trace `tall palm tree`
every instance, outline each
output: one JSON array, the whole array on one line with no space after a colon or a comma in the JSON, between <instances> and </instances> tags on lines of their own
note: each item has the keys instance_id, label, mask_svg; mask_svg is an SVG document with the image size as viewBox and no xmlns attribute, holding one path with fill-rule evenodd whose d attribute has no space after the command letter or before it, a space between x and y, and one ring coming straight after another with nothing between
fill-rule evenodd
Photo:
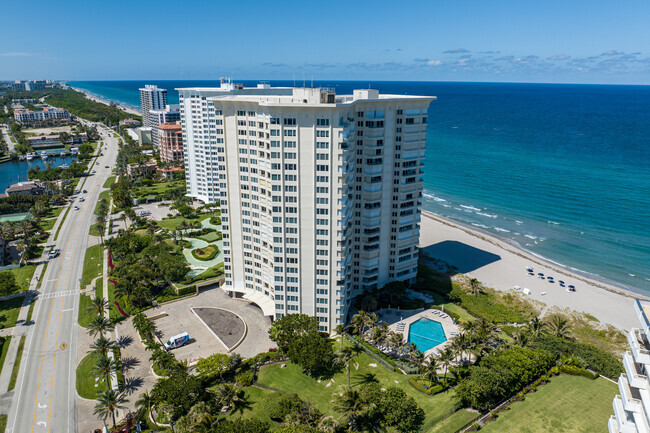
<instances>
[{"instance_id":1,"label":"tall palm tree","mask_svg":"<svg viewBox=\"0 0 650 433\"><path fill-rule=\"evenodd\" d=\"M99 356L96 363L95 367L95 371L98 375L106 377L106 382L109 389L111 388L111 374L115 371L116 367L115 361L111 359L106 356Z\"/></svg>"},{"instance_id":2,"label":"tall palm tree","mask_svg":"<svg viewBox=\"0 0 650 433\"><path fill-rule=\"evenodd\" d=\"M389 337L388 338L388 342L392 349L393 348L398 354L398 356L401 352L401 350L404 343L403 342L403 335L399 333L395 332L391 332Z\"/></svg>"},{"instance_id":3,"label":"tall palm tree","mask_svg":"<svg viewBox=\"0 0 650 433\"><path fill-rule=\"evenodd\" d=\"M92 299L91 304L87 309L87 311L92 312L99 316L103 314L106 308L108 308L108 302L105 298L101 297L96 297Z\"/></svg>"},{"instance_id":4,"label":"tall palm tree","mask_svg":"<svg viewBox=\"0 0 650 433\"><path fill-rule=\"evenodd\" d=\"M139 410L146 413L147 415L154 423L157 426L155 419L152 415L152 411L154 407L153 401L148 391L143 392L145 393L140 394L139 398L135 401L135 407Z\"/></svg>"},{"instance_id":5,"label":"tall palm tree","mask_svg":"<svg viewBox=\"0 0 650 433\"><path fill-rule=\"evenodd\" d=\"M364 326L368 328L368 331L372 329L376 326L378 322L378 318L376 314L374 313L370 313L369 315L368 313L364 319Z\"/></svg>"},{"instance_id":6,"label":"tall palm tree","mask_svg":"<svg viewBox=\"0 0 650 433\"><path fill-rule=\"evenodd\" d=\"M343 414L346 418L350 426L351 430L361 430L365 416L373 405L368 403L358 390L347 388L342 393L333 395L333 399L331 402L335 411Z\"/></svg>"},{"instance_id":7,"label":"tall palm tree","mask_svg":"<svg viewBox=\"0 0 650 433\"><path fill-rule=\"evenodd\" d=\"M354 348L347 346L349 347L344 347L338 352L336 357L334 361L336 364L344 366L346 368L347 374L348 387L350 387L350 378L351 368L353 364L358 369L358 363L354 360L358 354L360 349L357 349L356 346Z\"/></svg>"},{"instance_id":8,"label":"tall palm tree","mask_svg":"<svg viewBox=\"0 0 650 433\"><path fill-rule=\"evenodd\" d=\"M355 333L361 337L363 336L362 333L364 317L365 312L361 311L359 313L354 315L351 320L350 323L349 327L353 330L353 333Z\"/></svg>"},{"instance_id":9,"label":"tall palm tree","mask_svg":"<svg viewBox=\"0 0 650 433\"><path fill-rule=\"evenodd\" d=\"M429 387L434 383L439 383L439 378L437 372L439 368L439 364L437 359L431 356L428 356L421 366L422 372L422 377L429 380Z\"/></svg>"},{"instance_id":10,"label":"tall palm tree","mask_svg":"<svg viewBox=\"0 0 650 433\"><path fill-rule=\"evenodd\" d=\"M410 350L409 352L409 356L413 364L418 366L422 366L422 365L425 361L426 356L425 355L419 348L415 347L415 350Z\"/></svg>"},{"instance_id":11,"label":"tall palm tree","mask_svg":"<svg viewBox=\"0 0 650 433\"><path fill-rule=\"evenodd\" d=\"M109 350L113 349L115 347L115 343L111 340L103 336L101 336L89 347L94 351L101 357L106 357Z\"/></svg>"},{"instance_id":12,"label":"tall palm tree","mask_svg":"<svg viewBox=\"0 0 650 433\"><path fill-rule=\"evenodd\" d=\"M440 363L444 369L444 378L446 382L446 377L449 366L451 365L455 357L455 355L452 348L448 346L443 349L440 354L439 359Z\"/></svg>"},{"instance_id":13,"label":"tall palm tree","mask_svg":"<svg viewBox=\"0 0 650 433\"><path fill-rule=\"evenodd\" d=\"M115 431L116 425L116 421L115 417L117 410L126 409L125 403L129 403L123 394L112 390L108 390L100 394L97 399L97 402L94 409L94 414L105 420L110 416L111 416L113 423L113 428Z\"/></svg>"},{"instance_id":14,"label":"tall palm tree","mask_svg":"<svg viewBox=\"0 0 650 433\"><path fill-rule=\"evenodd\" d=\"M554 315L551 319L549 326L551 333L557 337L564 338L568 338L570 335L570 326L568 322L565 318L560 315Z\"/></svg>"},{"instance_id":15,"label":"tall palm tree","mask_svg":"<svg viewBox=\"0 0 650 433\"><path fill-rule=\"evenodd\" d=\"M96 316L91 322L89 326L88 333L93 337L98 334L102 336L106 333L112 331L115 327L108 318L100 316Z\"/></svg>"}]
</instances>

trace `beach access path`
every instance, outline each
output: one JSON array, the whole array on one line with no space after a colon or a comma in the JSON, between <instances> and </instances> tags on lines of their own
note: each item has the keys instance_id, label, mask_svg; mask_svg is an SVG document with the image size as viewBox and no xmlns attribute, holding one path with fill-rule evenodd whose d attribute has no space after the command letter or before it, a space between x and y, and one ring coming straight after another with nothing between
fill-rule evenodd
<instances>
[{"instance_id":1,"label":"beach access path","mask_svg":"<svg viewBox=\"0 0 650 433\"><path fill-rule=\"evenodd\" d=\"M527 252L498 238L466 227L423 210L421 222L420 246L429 255L457 267L459 272L477 279L486 286L503 291L512 290L516 285L530 290L529 297L550 307L568 308L575 311L588 313L594 316L602 323L610 324L624 330L638 326L638 320L633 307L635 298L649 299L648 297L572 272L568 269ZM559 280L576 287L576 291L571 293L559 285ZM554 283L538 277L538 273L554 277ZM533 267L535 276L530 276L526 267Z\"/></svg>"}]
</instances>

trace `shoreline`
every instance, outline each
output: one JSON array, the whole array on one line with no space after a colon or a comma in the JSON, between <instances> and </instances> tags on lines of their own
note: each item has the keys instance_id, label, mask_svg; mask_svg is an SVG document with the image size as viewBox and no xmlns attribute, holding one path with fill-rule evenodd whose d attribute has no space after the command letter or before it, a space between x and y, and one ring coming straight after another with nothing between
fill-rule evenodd
<instances>
[{"instance_id":1,"label":"shoreline","mask_svg":"<svg viewBox=\"0 0 650 433\"><path fill-rule=\"evenodd\" d=\"M638 320L633 308L634 298L650 299L647 295L584 274L530 252L511 242L469 227L427 211L423 210L421 219L420 246L426 253L451 265L458 266L460 273L470 275L488 286L501 291L510 291L515 286L531 289L529 298L547 305L543 308L542 315L549 308L558 307L591 314L602 322L623 329L638 326ZM577 292L570 293L556 283L551 283L536 276L538 272L559 277L556 281L563 279L576 286ZM535 269L535 276L529 276L526 269L529 265ZM473 262L474 266L464 269L468 264Z\"/></svg>"},{"instance_id":2,"label":"shoreline","mask_svg":"<svg viewBox=\"0 0 650 433\"><path fill-rule=\"evenodd\" d=\"M74 87L70 87L75 91L79 92L85 95L89 99L95 102L110 106L111 102L106 100L83 89ZM115 103L116 107L121 110L129 114L138 116L142 116L140 111L125 105L121 103Z\"/></svg>"}]
</instances>

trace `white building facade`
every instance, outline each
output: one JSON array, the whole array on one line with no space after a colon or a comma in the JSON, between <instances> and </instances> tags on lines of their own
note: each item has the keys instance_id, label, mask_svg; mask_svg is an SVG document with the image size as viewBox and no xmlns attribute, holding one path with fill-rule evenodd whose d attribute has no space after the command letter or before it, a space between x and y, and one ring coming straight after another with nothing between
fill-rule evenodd
<instances>
[{"instance_id":1,"label":"white building facade","mask_svg":"<svg viewBox=\"0 0 650 433\"><path fill-rule=\"evenodd\" d=\"M143 127L155 127L158 125L152 125L151 123L150 110L164 110L167 104L167 90L159 88L155 85L145 85L145 87L139 89L140 92L141 108L143 119Z\"/></svg>"},{"instance_id":2,"label":"white building facade","mask_svg":"<svg viewBox=\"0 0 650 433\"><path fill-rule=\"evenodd\" d=\"M164 109L154 110L150 110L148 117L150 126L152 129L152 142L157 148L160 144L158 136L158 126L166 123L170 123L180 121L180 106L177 104L167 104Z\"/></svg>"},{"instance_id":3,"label":"white building facade","mask_svg":"<svg viewBox=\"0 0 650 433\"><path fill-rule=\"evenodd\" d=\"M434 97L381 95L375 90L355 90L353 95L337 95L329 89L275 88L263 84L254 89L228 84L218 89L179 89L180 96L188 196L207 202L221 201L225 277L224 290L251 300L261 307L265 314L278 318L286 314L303 313L318 317L322 330L332 332L337 324L345 323L352 296L366 289L379 288L391 280L414 281L417 272L420 210L428 107Z\"/></svg>"},{"instance_id":4,"label":"white building facade","mask_svg":"<svg viewBox=\"0 0 650 433\"><path fill-rule=\"evenodd\" d=\"M67 110L60 108L47 107L40 111L34 111L26 109L14 109L14 121L21 123L28 123L52 120L68 119L72 118Z\"/></svg>"},{"instance_id":5,"label":"white building facade","mask_svg":"<svg viewBox=\"0 0 650 433\"><path fill-rule=\"evenodd\" d=\"M650 302L636 299L634 307L641 324L641 328L634 328L628 331L628 341L630 345L630 350L626 352L623 358L623 364L625 371L618 379L619 394L613 400L614 415L609 420L608 427L610 433L650 433L650 382L648 378L650 371Z\"/></svg>"}]
</instances>

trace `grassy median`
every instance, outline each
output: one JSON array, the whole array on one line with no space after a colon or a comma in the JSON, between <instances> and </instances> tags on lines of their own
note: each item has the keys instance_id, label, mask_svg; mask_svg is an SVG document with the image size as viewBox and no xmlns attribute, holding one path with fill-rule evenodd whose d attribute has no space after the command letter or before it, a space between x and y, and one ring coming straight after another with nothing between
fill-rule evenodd
<instances>
[{"instance_id":1,"label":"grassy median","mask_svg":"<svg viewBox=\"0 0 650 433\"><path fill-rule=\"evenodd\" d=\"M82 288L84 288L91 283L93 279L101 275L103 271L102 267L103 257L103 249L101 245L94 245L86 250L84 261L84 266L81 281Z\"/></svg>"},{"instance_id":2,"label":"grassy median","mask_svg":"<svg viewBox=\"0 0 650 433\"><path fill-rule=\"evenodd\" d=\"M83 358L77 367L76 374L76 388L79 396L86 399L93 399L97 398L97 394L108 390L105 378L99 378L95 371L97 356L95 352L90 352Z\"/></svg>"},{"instance_id":3,"label":"grassy median","mask_svg":"<svg viewBox=\"0 0 650 433\"><path fill-rule=\"evenodd\" d=\"M17 378L19 371L23 353L25 341L26 336L22 336L19 344L15 362L13 368L8 389L10 391L14 389L16 384Z\"/></svg>"}]
</instances>

